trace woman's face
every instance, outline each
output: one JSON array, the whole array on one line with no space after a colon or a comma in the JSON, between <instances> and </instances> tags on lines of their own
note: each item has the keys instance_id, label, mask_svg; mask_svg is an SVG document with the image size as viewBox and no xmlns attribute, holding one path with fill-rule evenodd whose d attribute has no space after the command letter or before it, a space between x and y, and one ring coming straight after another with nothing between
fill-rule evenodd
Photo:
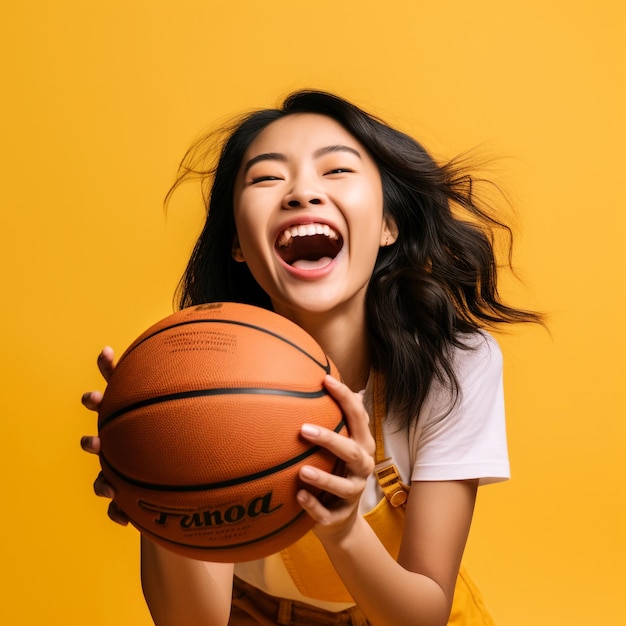
<instances>
[{"instance_id":1,"label":"woman's face","mask_svg":"<svg viewBox=\"0 0 626 626\"><path fill-rule=\"evenodd\" d=\"M319 314L341 310L363 310L365 292L380 246L395 242L396 232L393 224L387 224L383 217L383 198L380 174L376 165L363 146L332 118L315 114L292 114L272 123L261 132L246 151L235 183L234 208L237 236L233 248L233 256L237 261L246 262L255 279L269 295L277 312L296 320L309 313Z\"/></svg>"}]
</instances>

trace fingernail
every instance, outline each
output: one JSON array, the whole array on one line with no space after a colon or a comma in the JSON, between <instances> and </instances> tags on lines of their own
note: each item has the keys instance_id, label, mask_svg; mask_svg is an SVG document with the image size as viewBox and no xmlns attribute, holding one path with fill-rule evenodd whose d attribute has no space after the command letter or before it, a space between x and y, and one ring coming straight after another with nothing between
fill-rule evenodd
<instances>
[{"instance_id":1,"label":"fingernail","mask_svg":"<svg viewBox=\"0 0 626 626\"><path fill-rule=\"evenodd\" d=\"M318 437L320 434L320 430L317 426L310 424L303 424L301 427L301 433L306 436L311 437Z\"/></svg>"},{"instance_id":2,"label":"fingernail","mask_svg":"<svg viewBox=\"0 0 626 626\"><path fill-rule=\"evenodd\" d=\"M111 356L113 349L109 346L104 346L99 355L98 356L98 360L100 361L104 359L109 359Z\"/></svg>"},{"instance_id":3,"label":"fingernail","mask_svg":"<svg viewBox=\"0 0 626 626\"><path fill-rule=\"evenodd\" d=\"M300 469L300 473L302 477L306 479L313 480L317 478L318 477L318 473L314 468L307 466L305 466Z\"/></svg>"},{"instance_id":4,"label":"fingernail","mask_svg":"<svg viewBox=\"0 0 626 626\"><path fill-rule=\"evenodd\" d=\"M325 375L325 382L330 385L336 387L340 385L340 381L339 381L335 378L329 375Z\"/></svg>"}]
</instances>

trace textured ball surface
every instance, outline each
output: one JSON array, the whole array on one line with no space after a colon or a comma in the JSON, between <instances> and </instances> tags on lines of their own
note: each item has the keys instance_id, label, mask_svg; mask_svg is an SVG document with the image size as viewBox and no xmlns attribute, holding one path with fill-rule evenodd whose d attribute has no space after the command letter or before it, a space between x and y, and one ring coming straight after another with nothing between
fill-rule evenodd
<instances>
[{"instance_id":1,"label":"textured ball surface","mask_svg":"<svg viewBox=\"0 0 626 626\"><path fill-rule=\"evenodd\" d=\"M233 562L252 560L280 551L306 533L314 523L296 501L296 492L303 487L297 475L303 463L339 474L344 468L335 456L300 437L302 423L314 423L346 435L342 411L322 386L325 374L340 375L314 339L290 320L264 309L236 303L213 303L186 308L162 320L138 337L121 357L109 381L99 411L99 433L103 444L100 459L104 476L116 490L116 502L139 531L158 544L189 557L208 561Z\"/></svg>"}]
</instances>

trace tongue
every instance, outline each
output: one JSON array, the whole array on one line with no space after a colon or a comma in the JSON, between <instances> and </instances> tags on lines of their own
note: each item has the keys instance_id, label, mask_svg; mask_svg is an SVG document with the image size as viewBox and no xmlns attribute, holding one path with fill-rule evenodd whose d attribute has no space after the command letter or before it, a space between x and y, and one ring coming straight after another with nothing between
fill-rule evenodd
<instances>
[{"instance_id":1,"label":"tongue","mask_svg":"<svg viewBox=\"0 0 626 626\"><path fill-rule=\"evenodd\" d=\"M301 269L308 270L319 269L328 265L332 260L332 258L326 256L316 260L299 259L292 263L292 266Z\"/></svg>"}]
</instances>

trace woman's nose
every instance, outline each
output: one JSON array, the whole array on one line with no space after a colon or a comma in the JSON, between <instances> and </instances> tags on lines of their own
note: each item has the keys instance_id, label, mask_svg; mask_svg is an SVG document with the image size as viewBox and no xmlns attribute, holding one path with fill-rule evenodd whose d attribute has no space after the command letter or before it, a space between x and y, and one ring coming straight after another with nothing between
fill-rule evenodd
<instances>
[{"instance_id":1,"label":"woman's nose","mask_svg":"<svg viewBox=\"0 0 626 626\"><path fill-rule=\"evenodd\" d=\"M283 200L283 207L291 209L303 208L307 206L321 205L325 203L325 199L322 193L311 190L301 190L295 189L286 195Z\"/></svg>"}]
</instances>

